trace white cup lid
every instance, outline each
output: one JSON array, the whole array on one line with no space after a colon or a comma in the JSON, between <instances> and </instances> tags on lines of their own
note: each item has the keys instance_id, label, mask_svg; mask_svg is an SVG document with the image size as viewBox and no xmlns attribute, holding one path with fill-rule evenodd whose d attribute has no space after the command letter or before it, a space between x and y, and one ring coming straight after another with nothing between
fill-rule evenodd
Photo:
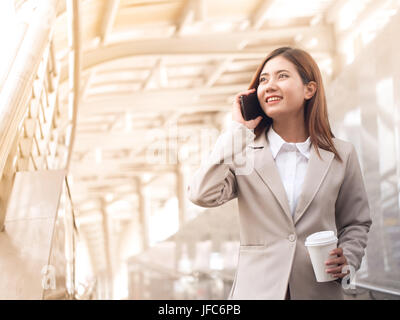
<instances>
[{"instance_id":1,"label":"white cup lid","mask_svg":"<svg viewBox=\"0 0 400 320\"><path fill-rule=\"evenodd\" d=\"M312 234L306 238L305 246L316 246L328 244L336 242L338 240L333 231L323 231Z\"/></svg>"}]
</instances>

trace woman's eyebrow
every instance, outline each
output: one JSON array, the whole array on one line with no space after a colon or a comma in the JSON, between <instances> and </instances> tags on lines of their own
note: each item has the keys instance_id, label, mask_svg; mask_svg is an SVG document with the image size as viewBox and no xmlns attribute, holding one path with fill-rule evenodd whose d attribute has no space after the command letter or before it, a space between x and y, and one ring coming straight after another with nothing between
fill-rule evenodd
<instances>
[{"instance_id":1,"label":"woman's eyebrow","mask_svg":"<svg viewBox=\"0 0 400 320\"><path fill-rule=\"evenodd\" d=\"M274 73L277 74L281 72L287 72L291 73L287 70L281 69L283 70L279 70ZM269 73L264 73L260 74L260 76L267 75L269 75Z\"/></svg>"}]
</instances>

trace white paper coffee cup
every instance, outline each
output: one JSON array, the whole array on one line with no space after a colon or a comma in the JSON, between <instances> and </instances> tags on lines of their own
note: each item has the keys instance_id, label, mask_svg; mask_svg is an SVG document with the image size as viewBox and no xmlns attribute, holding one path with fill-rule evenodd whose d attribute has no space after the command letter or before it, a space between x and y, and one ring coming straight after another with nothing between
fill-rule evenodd
<instances>
[{"instance_id":1,"label":"white paper coffee cup","mask_svg":"<svg viewBox=\"0 0 400 320\"><path fill-rule=\"evenodd\" d=\"M337 248L337 244L338 240L333 231L322 231L309 235L306 239L305 246L306 246L310 255L311 260L316 278L317 282L324 282L331 281L337 279L331 274L325 272L326 269L335 267L335 265L325 265L325 262L336 257L329 254L333 249Z\"/></svg>"}]
</instances>

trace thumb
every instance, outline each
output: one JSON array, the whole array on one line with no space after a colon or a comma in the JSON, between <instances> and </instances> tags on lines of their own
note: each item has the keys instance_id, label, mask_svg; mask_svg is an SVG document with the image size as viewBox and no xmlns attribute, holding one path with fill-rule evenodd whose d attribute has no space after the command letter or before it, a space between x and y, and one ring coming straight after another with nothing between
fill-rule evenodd
<instances>
[{"instance_id":1,"label":"thumb","mask_svg":"<svg viewBox=\"0 0 400 320\"><path fill-rule=\"evenodd\" d=\"M262 116L258 116L254 121L255 125L255 127L257 127L259 123L260 123L263 118Z\"/></svg>"}]
</instances>

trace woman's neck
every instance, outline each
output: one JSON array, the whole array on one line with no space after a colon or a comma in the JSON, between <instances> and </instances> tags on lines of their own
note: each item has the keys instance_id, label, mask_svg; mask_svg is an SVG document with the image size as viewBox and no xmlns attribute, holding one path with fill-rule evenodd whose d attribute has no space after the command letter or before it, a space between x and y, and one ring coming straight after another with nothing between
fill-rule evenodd
<instances>
[{"instance_id":1,"label":"woman's neck","mask_svg":"<svg viewBox=\"0 0 400 320\"><path fill-rule=\"evenodd\" d=\"M308 131L304 122L304 119L286 119L283 121L279 121L273 120L272 126L274 131L284 140L289 143L297 143L306 141L309 135Z\"/></svg>"}]
</instances>

